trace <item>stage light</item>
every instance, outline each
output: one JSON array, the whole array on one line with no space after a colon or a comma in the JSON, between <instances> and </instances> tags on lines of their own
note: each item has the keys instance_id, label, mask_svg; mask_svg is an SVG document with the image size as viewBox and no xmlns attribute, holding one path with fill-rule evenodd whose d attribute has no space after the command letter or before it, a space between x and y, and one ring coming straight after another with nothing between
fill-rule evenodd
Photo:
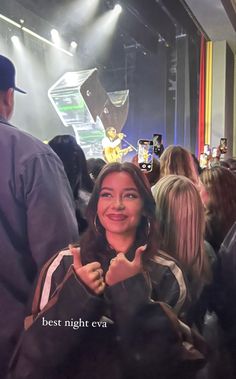
<instances>
[{"instance_id":1,"label":"stage light","mask_svg":"<svg viewBox=\"0 0 236 379\"><path fill-rule=\"evenodd\" d=\"M19 47L20 45L20 40L18 36L14 35L11 37L11 40L14 45L14 46Z\"/></svg>"},{"instance_id":2,"label":"stage light","mask_svg":"<svg viewBox=\"0 0 236 379\"><path fill-rule=\"evenodd\" d=\"M72 41L70 45L72 49L76 50L75 49L77 48L78 44L74 41Z\"/></svg>"},{"instance_id":3,"label":"stage light","mask_svg":"<svg viewBox=\"0 0 236 379\"><path fill-rule=\"evenodd\" d=\"M118 14L120 14L122 11L122 6L120 4L116 4L114 8L114 11Z\"/></svg>"},{"instance_id":4,"label":"stage light","mask_svg":"<svg viewBox=\"0 0 236 379\"><path fill-rule=\"evenodd\" d=\"M29 29L23 26L24 22L24 21L22 18L20 21L22 24L17 23L9 18L1 14L0 15L0 19L1 19L19 28L23 31L40 40L52 46L66 54L70 56L74 56L73 55L71 52L66 50L62 48L56 44L50 41L36 33Z\"/></svg>"},{"instance_id":5,"label":"stage light","mask_svg":"<svg viewBox=\"0 0 236 379\"><path fill-rule=\"evenodd\" d=\"M52 46L68 55L72 56L74 55L70 52L62 48L54 43L53 43L45 38L41 36L36 33L25 27L23 27L22 30L27 33L40 40Z\"/></svg>"},{"instance_id":6,"label":"stage light","mask_svg":"<svg viewBox=\"0 0 236 379\"><path fill-rule=\"evenodd\" d=\"M51 36L53 43L57 44L56 45L60 44L60 36L57 30L56 29L52 29L51 32Z\"/></svg>"}]
</instances>

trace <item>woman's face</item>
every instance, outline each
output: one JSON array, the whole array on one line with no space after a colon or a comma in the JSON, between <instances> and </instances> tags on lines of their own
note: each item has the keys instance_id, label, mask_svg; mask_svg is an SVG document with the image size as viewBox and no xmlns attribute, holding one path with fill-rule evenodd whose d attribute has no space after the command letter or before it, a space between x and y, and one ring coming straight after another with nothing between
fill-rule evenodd
<instances>
[{"instance_id":1,"label":"woman's face","mask_svg":"<svg viewBox=\"0 0 236 379\"><path fill-rule=\"evenodd\" d=\"M98 203L97 212L100 222L104 228L107 236L110 235L118 235L131 236L135 237L136 231L140 221L143 211L143 202L136 186L131 176L125 172L115 172L107 175L102 182Z\"/></svg>"}]
</instances>

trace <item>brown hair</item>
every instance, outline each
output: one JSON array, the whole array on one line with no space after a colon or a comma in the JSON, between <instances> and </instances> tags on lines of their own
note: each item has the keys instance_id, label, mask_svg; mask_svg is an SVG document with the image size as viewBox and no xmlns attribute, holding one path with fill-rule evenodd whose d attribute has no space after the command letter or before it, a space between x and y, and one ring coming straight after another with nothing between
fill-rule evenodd
<instances>
[{"instance_id":1,"label":"brown hair","mask_svg":"<svg viewBox=\"0 0 236 379\"><path fill-rule=\"evenodd\" d=\"M210 169L205 169L201 175L201 179L205 187L208 194L208 200L206 204L206 238L217 252L227 233L236 219L236 176L229 170L223 167L216 166Z\"/></svg>"},{"instance_id":2,"label":"brown hair","mask_svg":"<svg viewBox=\"0 0 236 379\"><path fill-rule=\"evenodd\" d=\"M182 175L190 179L194 184L198 185L199 181L198 173L197 172L192 155L188 150L180 146L169 145L164 151L160 158L160 177L164 177L164 176L173 174L178 175Z\"/></svg>"}]
</instances>

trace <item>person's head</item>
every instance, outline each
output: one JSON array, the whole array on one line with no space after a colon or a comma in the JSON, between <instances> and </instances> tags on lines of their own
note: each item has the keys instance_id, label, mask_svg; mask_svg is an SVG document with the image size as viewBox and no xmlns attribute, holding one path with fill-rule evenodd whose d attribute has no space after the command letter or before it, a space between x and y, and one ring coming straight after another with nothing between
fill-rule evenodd
<instances>
[{"instance_id":1,"label":"person's head","mask_svg":"<svg viewBox=\"0 0 236 379\"><path fill-rule=\"evenodd\" d=\"M100 173L96 181L92 195L87 208L87 220L89 224L89 229L95 236L99 234L104 238L111 234L124 234L130 233L134 238L133 244L137 239L142 244L148 243L153 251L154 241L159 239L156 233L155 210L155 205L150 188L149 183L138 167L129 162L122 163L112 163L105 166Z\"/></svg>"},{"instance_id":2,"label":"person's head","mask_svg":"<svg viewBox=\"0 0 236 379\"><path fill-rule=\"evenodd\" d=\"M69 135L58 135L49 141L48 144L60 158L64 166L65 171L69 180L71 187L75 196L76 196L79 189L83 189L89 191L87 192L92 192L93 187L93 183L88 173L87 168L87 164L86 160L85 155L81 147L77 144L76 140L73 136Z\"/></svg>"},{"instance_id":3,"label":"person's head","mask_svg":"<svg viewBox=\"0 0 236 379\"><path fill-rule=\"evenodd\" d=\"M191 180L194 184L198 185L199 181L198 174L194 162L193 158L190 152L186 149L180 146L169 145L164 151L160 158L160 176L162 177L173 174L176 175L181 175L185 176Z\"/></svg>"},{"instance_id":4,"label":"person's head","mask_svg":"<svg viewBox=\"0 0 236 379\"><path fill-rule=\"evenodd\" d=\"M204 265L203 239L205 226L204 217L204 210L199 193L195 185L189 179L184 176L178 175L171 175L161 178L153 188L153 194L156 204L156 216L160 227L161 243L161 247L164 251L178 260L188 272L192 273L195 277L201 277Z\"/></svg>"},{"instance_id":5,"label":"person's head","mask_svg":"<svg viewBox=\"0 0 236 379\"><path fill-rule=\"evenodd\" d=\"M236 159L234 158L228 158L226 161L226 162L229 166L230 171L234 173L235 175L236 173Z\"/></svg>"},{"instance_id":6,"label":"person's head","mask_svg":"<svg viewBox=\"0 0 236 379\"><path fill-rule=\"evenodd\" d=\"M19 91L17 92L25 93L25 92L18 88L15 84L15 68L13 64L9 59L2 55L0 55L0 115L8 121L11 117L13 113L14 109L14 90Z\"/></svg>"},{"instance_id":7,"label":"person's head","mask_svg":"<svg viewBox=\"0 0 236 379\"><path fill-rule=\"evenodd\" d=\"M113 127L108 127L106 130L106 136L112 140L115 138L117 133L115 128Z\"/></svg>"},{"instance_id":8,"label":"person's head","mask_svg":"<svg viewBox=\"0 0 236 379\"><path fill-rule=\"evenodd\" d=\"M99 158L91 158L87 160L87 163L88 171L91 177L94 181L96 180L101 170L106 164L106 163L103 159Z\"/></svg>"},{"instance_id":9,"label":"person's head","mask_svg":"<svg viewBox=\"0 0 236 379\"><path fill-rule=\"evenodd\" d=\"M217 166L210 169L205 169L201 175L201 179L205 187L208 194L208 199L206 205L206 237L217 252L226 235L236 218L236 177L228 168Z\"/></svg>"}]
</instances>

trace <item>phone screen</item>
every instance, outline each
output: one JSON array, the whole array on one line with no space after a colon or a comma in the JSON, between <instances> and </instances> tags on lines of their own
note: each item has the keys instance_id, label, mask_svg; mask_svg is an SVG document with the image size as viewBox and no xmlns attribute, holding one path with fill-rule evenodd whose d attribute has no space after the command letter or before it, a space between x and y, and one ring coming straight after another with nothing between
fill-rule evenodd
<instances>
[{"instance_id":1,"label":"phone screen","mask_svg":"<svg viewBox=\"0 0 236 379\"><path fill-rule=\"evenodd\" d=\"M212 158L217 158L218 155L218 151L217 147L212 147Z\"/></svg>"},{"instance_id":2,"label":"phone screen","mask_svg":"<svg viewBox=\"0 0 236 379\"><path fill-rule=\"evenodd\" d=\"M227 153L227 138L221 138L220 140L220 144L219 148L222 155L223 154Z\"/></svg>"},{"instance_id":3,"label":"phone screen","mask_svg":"<svg viewBox=\"0 0 236 379\"><path fill-rule=\"evenodd\" d=\"M202 169L207 168L208 161L207 159L207 155L205 153L201 153L200 156L199 160L200 166Z\"/></svg>"},{"instance_id":4,"label":"phone screen","mask_svg":"<svg viewBox=\"0 0 236 379\"><path fill-rule=\"evenodd\" d=\"M162 142L162 134L153 134L153 140L154 154L158 156L159 158L164 150L164 148Z\"/></svg>"},{"instance_id":5,"label":"phone screen","mask_svg":"<svg viewBox=\"0 0 236 379\"><path fill-rule=\"evenodd\" d=\"M153 164L153 142L154 141L141 139L141 140L138 141L138 160L139 166L142 171L146 171L149 172L152 170Z\"/></svg>"},{"instance_id":6,"label":"phone screen","mask_svg":"<svg viewBox=\"0 0 236 379\"><path fill-rule=\"evenodd\" d=\"M205 144L204 147L204 154L209 155L211 154L211 150L209 144Z\"/></svg>"}]
</instances>

